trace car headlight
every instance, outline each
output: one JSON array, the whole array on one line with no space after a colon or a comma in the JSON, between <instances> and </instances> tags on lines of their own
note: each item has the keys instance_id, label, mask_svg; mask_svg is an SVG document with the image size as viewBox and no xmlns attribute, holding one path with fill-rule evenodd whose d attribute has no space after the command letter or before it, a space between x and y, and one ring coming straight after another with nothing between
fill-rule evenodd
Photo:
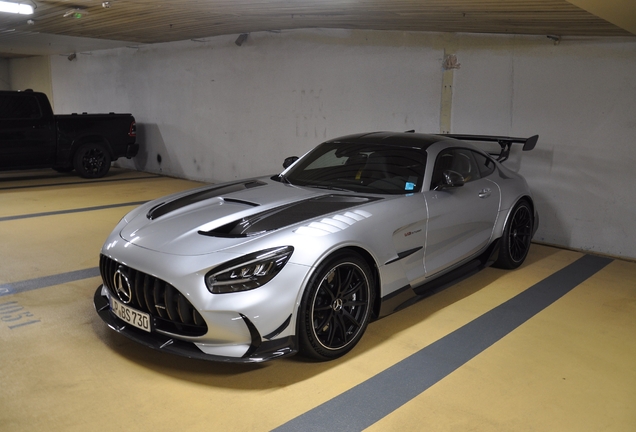
<instances>
[{"instance_id":1,"label":"car headlight","mask_svg":"<svg viewBox=\"0 0 636 432\"><path fill-rule=\"evenodd\" d=\"M230 293L251 290L259 287L267 283L283 268L291 256L294 249L291 245L263 250L228 262L208 272L205 277L205 281L209 291L214 294Z\"/></svg>"}]
</instances>

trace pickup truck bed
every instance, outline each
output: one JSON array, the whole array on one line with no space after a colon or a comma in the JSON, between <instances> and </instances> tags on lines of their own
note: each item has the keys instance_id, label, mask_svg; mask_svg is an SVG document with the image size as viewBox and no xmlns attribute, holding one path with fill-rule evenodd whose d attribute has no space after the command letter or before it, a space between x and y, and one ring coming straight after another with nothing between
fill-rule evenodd
<instances>
[{"instance_id":1,"label":"pickup truck bed","mask_svg":"<svg viewBox=\"0 0 636 432\"><path fill-rule=\"evenodd\" d=\"M80 114L54 115L46 94L29 91L20 92L8 91L0 91L0 170L43 168L52 168L63 172L75 170L83 177L90 178L102 177L108 172L111 162L121 157L133 158L137 153L140 147L136 142L136 125L134 117L130 114Z\"/></svg>"}]
</instances>

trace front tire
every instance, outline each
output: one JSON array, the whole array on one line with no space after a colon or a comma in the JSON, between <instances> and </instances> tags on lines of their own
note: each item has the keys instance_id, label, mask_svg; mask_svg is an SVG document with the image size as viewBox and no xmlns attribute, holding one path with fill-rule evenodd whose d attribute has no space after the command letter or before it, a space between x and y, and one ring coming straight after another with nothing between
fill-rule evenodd
<instances>
[{"instance_id":1,"label":"front tire","mask_svg":"<svg viewBox=\"0 0 636 432\"><path fill-rule=\"evenodd\" d=\"M498 258L494 265L497 267L505 269L516 269L522 264L527 256L529 250L533 232L534 220L532 209L527 201L521 200L514 208L510 214L505 226Z\"/></svg>"},{"instance_id":2,"label":"front tire","mask_svg":"<svg viewBox=\"0 0 636 432\"><path fill-rule=\"evenodd\" d=\"M82 145L75 153L73 162L75 170L84 178L99 178L104 176L109 170L111 161L111 157L107 150L102 144L94 143Z\"/></svg>"},{"instance_id":3,"label":"front tire","mask_svg":"<svg viewBox=\"0 0 636 432\"><path fill-rule=\"evenodd\" d=\"M337 253L321 264L309 284L302 301L299 313L299 339L301 355L321 361L336 359L349 352L358 342L365 331L370 319L374 296L374 283L373 274L367 263L356 253L343 251Z\"/></svg>"}]
</instances>

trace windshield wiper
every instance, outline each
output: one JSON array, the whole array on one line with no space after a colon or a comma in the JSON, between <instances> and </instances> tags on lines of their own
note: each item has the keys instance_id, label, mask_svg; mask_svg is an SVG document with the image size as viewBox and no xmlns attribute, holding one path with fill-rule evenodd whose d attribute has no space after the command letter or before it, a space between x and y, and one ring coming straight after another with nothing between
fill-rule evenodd
<instances>
[{"instance_id":1,"label":"windshield wiper","mask_svg":"<svg viewBox=\"0 0 636 432\"><path fill-rule=\"evenodd\" d=\"M318 185L305 185L305 187L314 188L324 189L329 190L333 190L349 192L355 192L351 190L334 186Z\"/></svg>"},{"instance_id":2,"label":"windshield wiper","mask_svg":"<svg viewBox=\"0 0 636 432\"><path fill-rule=\"evenodd\" d=\"M281 182L289 185L293 185L286 176L285 177L282 173L278 175L278 176Z\"/></svg>"}]
</instances>

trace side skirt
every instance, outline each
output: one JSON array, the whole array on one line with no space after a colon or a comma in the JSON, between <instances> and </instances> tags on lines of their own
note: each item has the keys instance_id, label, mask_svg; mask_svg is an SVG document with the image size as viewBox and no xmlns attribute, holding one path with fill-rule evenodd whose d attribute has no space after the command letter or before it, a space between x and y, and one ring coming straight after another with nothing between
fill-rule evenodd
<instances>
[{"instance_id":1,"label":"side skirt","mask_svg":"<svg viewBox=\"0 0 636 432\"><path fill-rule=\"evenodd\" d=\"M405 308L425 298L443 290L475 274L481 270L492 265L497 260L500 244L500 239L496 239L481 254L462 265L446 273L440 275L433 279L415 287L408 285L382 298L381 303L380 312L378 318L383 317Z\"/></svg>"}]
</instances>

